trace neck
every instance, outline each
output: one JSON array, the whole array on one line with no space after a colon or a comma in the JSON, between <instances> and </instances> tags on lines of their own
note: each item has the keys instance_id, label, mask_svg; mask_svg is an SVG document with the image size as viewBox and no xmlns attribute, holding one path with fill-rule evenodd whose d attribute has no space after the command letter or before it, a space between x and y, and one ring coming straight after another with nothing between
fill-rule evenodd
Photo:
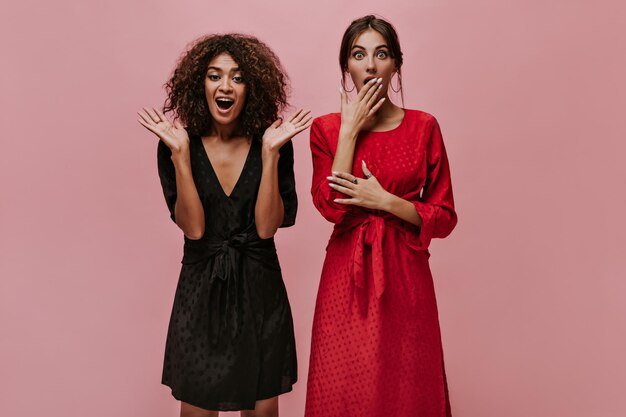
<instances>
[{"instance_id":1,"label":"neck","mask_svg":"<svg viewBox=\"0 0 626 417\"><path fill-rule=\"evenodd\" d=\"M377 112L376 111L375 120L380 120L397 117L402 110L399 106L395 105L389 98L388 95L385 95L385 101Z\"/></svg>"},{"instance_id":2,"label":"neck","mask_svg":"<svg viewBox=\"0 0 626 417\"><path fill-rule=\"evenodd\" d=\"M372 120L364 126L364 130L375 130L381 126L386 124L391 119L400 118L401 114L403 114L404 110L390 101L389 97L385 96L386 100L385 101L375 114Z\"/></svg>"},{"instance_id":3,"label":"neck","mask_svg":"<svg viewBox=\"0 0 626 417\"><path fill-rule=\"evenodd\" d=\"M227 125L213 123L210 131L208 136L216 137L219 141L229 141L237 136L236 133L237 127L238 127L236 123L231 123Z\"/></svg>"}]
</instances>

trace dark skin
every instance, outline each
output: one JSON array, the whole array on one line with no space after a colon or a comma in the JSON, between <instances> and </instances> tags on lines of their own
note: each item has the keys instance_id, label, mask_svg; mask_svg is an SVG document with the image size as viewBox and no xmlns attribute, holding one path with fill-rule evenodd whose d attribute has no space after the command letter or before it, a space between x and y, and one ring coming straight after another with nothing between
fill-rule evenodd
<instances>
[{"instance_id":1,"label":"dark skin","mask_svg":"<svg viewBox=\"0 0 626 417\"><path fill-rule=\"evenodd\" d=\"M240 177L251 143L251 138L236 135L239 116L245 104L246 85L240 75L237 63L227 54L220 54L210 61L205 82L205 93L212 118L212 130L201 139L224 193L229 196ZM189 137L186 130L178 121L171 123L159 109L144 108L139 113L139 123L154 134L170 148L176 175L177 199L175 206L175 222L189 239L202 239L205 229L204 210L192 177L189 150ZM262 171L259 191L255 209L255 222L258 235L263 239L272 237L283 222L284 208L278 185L278 164L280 148L299 133L311 126L312 118L307 111L300 110L284 121L280 118L265 130L262 139ZM241 417L278 417L278 397L256 401L254 410L241 411ZM202 409L181 401L180 417L217 417L220 412ZM218 109L216 98L230 98L235 103L227 110Z\"/></svg>"}]
</instances>

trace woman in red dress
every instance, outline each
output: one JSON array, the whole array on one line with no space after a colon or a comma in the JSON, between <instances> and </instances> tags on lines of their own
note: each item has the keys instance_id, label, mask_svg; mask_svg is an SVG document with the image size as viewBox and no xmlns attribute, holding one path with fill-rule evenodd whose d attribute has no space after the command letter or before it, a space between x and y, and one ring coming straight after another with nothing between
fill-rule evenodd
<instances>
[{"instance_id":1,"label":"woman in red dress","mask_svg":"<svg viewBox=\"0 0 626 417\"><path fill-rule=\"evenodd\" d=\"M314 320L305 417L446 417L451 415L445 373L434 286L428 262L430 240L450 235L457 221L453 200L448 162L438 122L432 115L421 111L402 109L387 98L387 87L401 91L402 54L396 32L391 24L374 16L366 16L353 22L345 32L340 51L340 64L345 80L348 73L358 93L355 99L349 100L345 91L341 89L341 113L329 114L315 119L311 128L311 146L314 166L312 192L314 205L326 219L335 224L328 246L319 287Z\"/></svg>"}]
</instances>

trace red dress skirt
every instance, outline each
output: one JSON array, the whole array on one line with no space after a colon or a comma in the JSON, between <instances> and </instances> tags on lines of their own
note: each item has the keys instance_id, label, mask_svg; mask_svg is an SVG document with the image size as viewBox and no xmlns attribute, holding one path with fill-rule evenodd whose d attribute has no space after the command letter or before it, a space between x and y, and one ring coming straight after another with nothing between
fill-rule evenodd
<instances>
[{"instance_id":1,"label":"red dress skirt","mask_svg":"<svg viewBox=\"0 0 626 417\"><path fill-rule=\"evenodd\" d=\"M361 166L362 159L386 190L413 203L423 222L421 229L388 213L334 203L334 198L346 198L342 194L331 189L326 178L331 172L340 126L340 113L331 114L315 119L311 128L311 145L314 167L312 193L315 206L326 219L335 224L328 246L319 287L314 318L305 417L447 417L451 415L445 373L435 293L428 261L430 239L447 237L456 225L456 221L448 162L439 126L434 117L421 111L405 110L405 116L397 128L384 132L361 132L357 140L352 174L364 178Z\"/></svg>"}]
</instances>

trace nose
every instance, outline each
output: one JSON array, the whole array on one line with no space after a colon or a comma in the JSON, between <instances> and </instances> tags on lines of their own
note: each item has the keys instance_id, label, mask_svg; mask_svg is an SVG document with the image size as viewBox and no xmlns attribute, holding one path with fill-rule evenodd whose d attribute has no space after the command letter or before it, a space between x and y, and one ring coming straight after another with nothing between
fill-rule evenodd
<instances>
[{"instance_id":1,"label":"nose","mask_svg":"<svg viewBox=\"0 0 626 417\"><path fill-rule=\"evenodd\" d=\"M371 74L376 74L376 64L375 57L373 56L369 56L367 62L367 66L366 71Z\"/></svg>"},{"instance_id":2,"label":"nose","mask_svg":"<svg viewBox=\"0 0 626 417\"><path fill-rule=\"evenodd\" d=\"M228 93L233 90L232 89L231 81L229 77L223 77L218 89L219 89L219 91L224 93Z\"/></svg>"}]
</instances>

